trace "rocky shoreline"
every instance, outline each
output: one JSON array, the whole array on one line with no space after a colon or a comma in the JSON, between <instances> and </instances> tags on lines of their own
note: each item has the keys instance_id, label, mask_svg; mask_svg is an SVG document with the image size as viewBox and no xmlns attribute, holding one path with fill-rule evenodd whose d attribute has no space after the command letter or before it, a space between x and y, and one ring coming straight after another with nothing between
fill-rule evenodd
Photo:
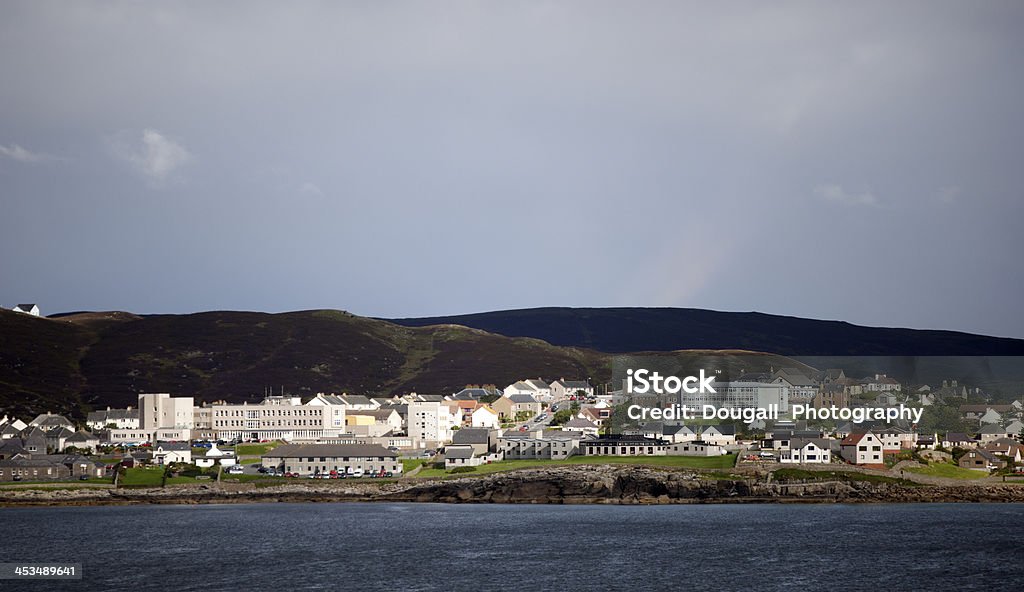
<instances>
[{"instance_id":1,"label":"rocky shoreline","mask_svg":"<svg viewBox=\"0 0 1024 592\"><path fill-rule=\"evenodd\" d=\"M764 477L722 478L692 471L667 470L648 467L598 466L562 467L527 469L475 477L438 480L401 480L396 482L348 481L293 481L270 486L236 483L181 485L162 488L0 489L0 507L162 504L198 504L280 502L409 502L432 503L651 504L724 503L875 503L1024 502L1024 486L1006 484L922 485L852 480L814 481L803 483L774 483Z\"/></svg>"}]
</instances>

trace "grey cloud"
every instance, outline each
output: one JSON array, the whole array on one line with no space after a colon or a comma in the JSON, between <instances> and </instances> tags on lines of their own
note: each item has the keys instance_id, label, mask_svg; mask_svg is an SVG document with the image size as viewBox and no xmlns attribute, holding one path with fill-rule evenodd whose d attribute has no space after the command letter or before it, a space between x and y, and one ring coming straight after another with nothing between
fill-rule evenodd
<instances>
[{"instance_id":1,"label":"grey cloud","mask_svg":"<svg viewBox=\"0 0 1024 592\"><path fill-rule=\"evenodd\" d=\"M662 305L762 311L873 324L947 328L1024 336L1024 321L1014 296L1024 287L1024 239L1014 223L1024 217L1018 147L1023 132L1024 6L1011 2L736 3L727 7L699 2L371 3L40 3L0 3L0 140L69 157L60 167L24 166L0 156L5 201L0 250L35 253L36 265L19 258L0 258L0 301L42 301L48 310L119 307L148 313L233 308L280 310L328 306L381 316L440 314L541 305ZM139 200L139 175L168 199ZM961 286L984 286L986 306ZM96 141L114 133L114 156ZM516 289L523 279L543 282L543 289ZM870 284L890 287L864 298ZM36 214L51 211L44 227Z\"/></svg>"},{"instance_id":2,"label":"grey cloud","mask_svg":"<svg viewBox=\"0 0 1024 592\"><path fill-rule=\"evenodd\" d=\"M122 133L115 137L113 144L115 154L133 166L137 171L155 182L162 182L166 180L183 166L195 159L192 154L180 144L154 129L146 128L136 139L128 138L129 134Z\"/></svg>"},{"instance_id":3,"label":"grey cloud","mask_svg":"<svg viewBox=\"0 0 1024 592\"><path fill-rule=\"evenodd\" d=\"M831 202L851 206L879 206L879 201L877 197L869 191L849 191L840 185L834 184L826 184L815 187L814 192L819 198Z\"/></svg>"},{"instance_id":4,"label":"grey cloud","mask_svg":"<svg viewBox=\"0 0 1024 592\"><path fill-rule=\"evenodd\" d=\"M37 163L55 159L54 157L41 153L28 150L17 144L4 145L0 144L0 156L16 161L26 163Z\"/></svg>"}]
</instances>

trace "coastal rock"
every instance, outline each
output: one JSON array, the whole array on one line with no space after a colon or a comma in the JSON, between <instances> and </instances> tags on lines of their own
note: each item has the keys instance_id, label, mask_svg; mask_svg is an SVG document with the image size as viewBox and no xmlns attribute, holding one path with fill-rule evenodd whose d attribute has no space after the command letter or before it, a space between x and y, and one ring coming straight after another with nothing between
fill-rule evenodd
<instances>
[{"instance_id":1,"label":"coastal rock","mask_svg":"<svg viewBox=\"0 0 1024 592\"><path fill-rule=\"evenodd\" d=\"M162 488L137 489L105 487L56 489L0 488L0 506L155 504L205 504L216 503L388 501L460 503L521 503L578 504L587 503L642 504L796 502L836 503L967 502L1024 502L1024 486L1009 484L919 485L893 481L871 481L840 478L793 483L773 482L761 476L738 477L650 467L611 465L580 465L537 468L452 479L324 482L284 481L275 485L258 487L252 484L180 485Z\"/></svg>"}]
</instances>

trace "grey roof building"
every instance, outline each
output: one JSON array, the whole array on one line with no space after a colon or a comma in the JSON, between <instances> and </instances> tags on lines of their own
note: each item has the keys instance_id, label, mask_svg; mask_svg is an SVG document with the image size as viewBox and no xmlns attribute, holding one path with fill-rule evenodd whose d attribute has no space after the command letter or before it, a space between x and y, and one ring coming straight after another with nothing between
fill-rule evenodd
<instances>
[{"instance_id":1,"label":"grey roof building","mask_svg":"<svg viewBox=\"0 0 1024 592\"><path fill-rule=\"evenodd\" d=\"M49 431L63 427L74 431L74 424L65 417L61 415L46 413L38 416L30 422L29 426L36 426L46 431Z\"/></svg>"},{"instance_id":2,"label":"grey roof building","mask_svg":"<svg viewBox=\"0 0 1024 592\"><path fill-rule=\"evenodd\" d=\"M397 458L398 454L379 445L363 444L286 444L277 447L263 454L261 458L291 458L314 457L374 457Z\"/></svg>"}]
</instances>

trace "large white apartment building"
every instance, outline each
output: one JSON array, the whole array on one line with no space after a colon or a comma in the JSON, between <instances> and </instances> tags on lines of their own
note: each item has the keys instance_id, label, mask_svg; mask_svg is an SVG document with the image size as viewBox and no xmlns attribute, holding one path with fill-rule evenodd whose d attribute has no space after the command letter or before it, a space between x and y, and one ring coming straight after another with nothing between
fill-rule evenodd
<instances>
[{"instance_id":1,"label":"large white apartment building","mask_svg":"<svg viewBox=\"0 0 1024 592\"><path fill-rule=\"evenodd\" d=\"M443 444L451 441L454 427L460 423L460 417L451 410L449 406L441 402L424 402L412 402L408 404L407 432L415 447L424 448Z\"/></svg>"},{"instance_id":2,"label":"large white apartment building","mask_svg":"<svg viewBox=\"0 0 1024 592\"><path fill-rule=\"evenodd\" d=\"M194 426L194 403L192 397L173 397L166 393L147 393L138 395L138 426L129 425L124 427L118 426L111 430L108 439L116 443L135 443L165 441L186 441L191 439Z\"/></svg>"},{"instance_id":3,"label":"large white apartment building","mask_svg":"<svg viewBox=\"0 0 1024 592\"><path fill-rule=\"evenodd\" d=\"M194 425L194 416L193 412L194 402L192 397L172 397L167 393L159 393L155 394L139 394L139 430L155 430L163 428L191 429Z\"/></svg>"},{"instance_id":4,"label":"large white apartment building","mask_svg":"<svg viewBox=\"0 0 1024 592\"><path fill-rule=\"evenodd\" d=\"M336 397L320 394L304 404L300 397L271 396L256 404L245 403L239 404L218 403L209 405L210 427L219 439L266 440L313 440L336 437L345 432L345 405Z\"/></svg>"}]
</instances>

